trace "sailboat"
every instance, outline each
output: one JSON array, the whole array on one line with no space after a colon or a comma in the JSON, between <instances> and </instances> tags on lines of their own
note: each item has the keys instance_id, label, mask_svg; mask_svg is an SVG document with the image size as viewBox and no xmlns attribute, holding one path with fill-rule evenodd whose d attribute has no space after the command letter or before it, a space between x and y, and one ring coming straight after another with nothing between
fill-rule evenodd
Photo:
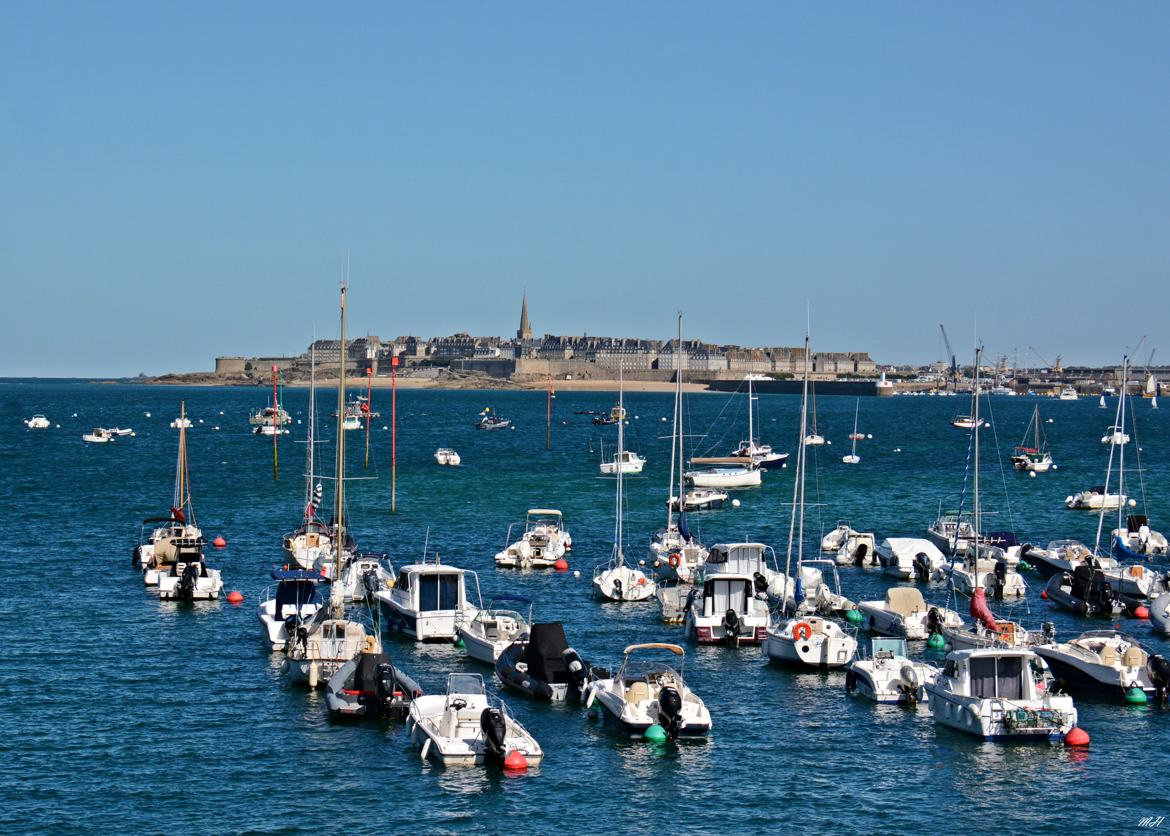
<instances>
[{"instance_id":1,"label":"sailboat","mask_svg":"<svg viewBox=\"0 0 1170 836\"><path fill-rule=\"evenodd\" d=\"M671 469L668 485L667 521L665 527L652 535L649 547L649 560L659 577L665 580L693 581L696 570L707 559L708 551L689 530L686 523L686 513L701 491L718 493L726 499L726 494L706 489L698 489L688 492L684 488L683 464L685 459L684 450L682 372L681 352L682 338L682 313L678 314L678 338L676 344L676 386L672 430ZM678 510L677 523L673 515ZM678 504L682 496L682 506ZM676 484L678 493L674 494Z\"/></svg>"},{"instance_id":2,"label":"sailboat","mask_svg":"<svg viewBox=\"0 0 1170 836\"><path fill-rule=\"evenodd\" d=\"M857 441L864 437L858 430L858 423L860 399L858 397L855 407L855 418L853 431L849 436L852 443L851 453L842 458L843 463L850 464L859 464L860 458L857 454Z\"/></svg>"},{"instance_id":3,"label":"sailboat","mask_svg":"<svg viewBox=\"0 0 1170 836\"><path fill-rule=\"evenodd\" d=\"M1106 409L1107 407L1105 396L1102 394L1099 399L1099 409Z\"/></svg>"},{"instance_id":4,"label":"sailboat","mask_svg":"<svg viewBox=\"0 0 1170 836\"><path fill-rule=\"evenodd\" d=\"M828 443L823 435L820 434L817 425L817 415L815 389L812 394L812 433L802 434L803 444L810 446L819 446Z\"/></svg>"},{"instance_id":5,"label":"sailboat","mask_svg":"<svg viewBox=\"0 0 1170 836\"><path fill-rule=\"evenodd\" d=\"M764 469L774 469L783 468L788 458L788 453L780 453L775 451L771 445L760 444L756 441L754 431L754 421L755 405L759 398L754 396L752 386L754 375L748 374L745 379L748 385L748 435L730 455L734 457L749 457L757 467ZM681 365L678 371L681 377Z\"/></svg>"},{"instance_id":6,"label":"sailboat","mask_svg":"<svg viewBox=\"0 0 1170 836\"><path fill-rule=\"evenodd\" d=\"M983 421L975 415L976 407L977 393L973 391L971 411L965 415L957 415L953 418L951 423L953 427L964 429L973 429L982 425ZM978 373L978 369L976 369L976 376Z\"/></svg>"},{"instance_id":7,"label":"sailboat","mask_svg":"<svg viewBox=\"0 0 1170 836\"><path fill-rule=\"evenodd\" d=\"M1167 553L1167 539L1163 534L1150 528L1145 506L1144 483L1142 483L1143 505L1141 514L1126 514L1123 506L1119 504L1117 510L1117 527L1111 532L1112 552L1119 559L1147 559ZM1126 422L1128 391L1125 384L1127 357L1123 364L1123 381L1118 412L1118 426L1124 430ZM1118 445L1118 493L1124 496L1124 484L1125 446ZM1135 444L1136 454L1139 458L1139 472L1141 447ZM1136 436L1136 425L1131 412L1130 419ZM1128 503L1130 507L1135 504L1132 499ZM1104 519L1104 508L1099 516Z\"/></svg>"},{"instance_id":8,"label":"sailboat","mask_svg":"<svg viewBox=\"0 0 1170 836\"><path fill-rule=\"evenodd\" d=\"M1016 470L1040 473L1047 472L1054 466L1046 437L1041 442L1041 423L1039 417L1039 405L1036 405L1023 440L1015 449L1011 460ZM1027 446L1028 435L1033 435L1033 442L1031 446Z\"/></svg>"},{"instance_id":9,"label":"sailboat","mask_svg":"<svg viewBox=\"0 0 1170 836\"><path fill-rule=\"evenodd\" d=\"M256 411L250 416L249 422L253 427L254 434L271 436L290 433L286 425L291 424L293 418L284 407L282 398L278 393L278 368L274 365L272 369L273 375L273 381L272 404Z\"/></svg>"},{"instance_id":10,"label":"sailboat","mask_svg":"<svg viewBox=\"0 0 1170 836\"><path fill-rule=\"evenodd\" d=\"M333 568L328 604L317 611L312 621L296 628L294 635L288 637L282 672L291 683L307 683L310 688L320 687L360 652L381 654L380 635L368 632L364 624L347 618L345 612L345 595L340 578L342 573L344 548L340 545L331 552ZM345 353L343 349L340 353L334 508L335 526L332 539L338 544L345 544L347 535L345 497L345 432L343 425L345 418ZM347 283L341 285L340 346L346 346L346 303Z\"/></svg>"},{"instance_id":11,"label":"sailboat","mask_svg":"<svg viewBox=\"0 0 1170 836\"><path fill-rule=\"evenodd\" d=\"M297 529L284 535L282 539L282 547L289 561L306 570L317 570L331 562L333 545L330 527L318 518L317 513L322 501L323 490L315 475L315 446L318 442L316 434L315 367L315 353L311 348L310 357L310 380L306 469L306 484L302 520Z\"/></svg>"},{"instance_id":12,"label":"sailboat","mask_svg":"<svg viewBox=\"0 0 1170 836\"><path fill-rule=\"evenodd\" d=\"M640 569L625 562L623 551L623 473L619 467L616 474L615 525L615 537L610 561L595 568L592 584L594 593L598 598L618 601L644 601L654 596L656 589L655 581ZM624 422L618 422L618 458L624 449ZM622 369L619 365L619 407L624 408L624 383Z\"/></svg>"},{"instance_id":13,"label":"sailboat","mask_svg":"<svg viewBox=\"0 0 1170 836\"><path fill-rule=\"evenodd\" d=\"M779 615L766 629L764 648L769 660L823 668L844 667L855 655L857 647L856 636L842 628L837 622L817 615L788 615L788 596L783 596ZM794 542L796 546L797 580L793 596L794 610L801 605L804 562L803 556L805 485L808 452L804 443L798 448L785 575L790 577ZM808 402L809 335L806 330L800 436L805 439L807 430ZM831 566L835 577L837 568L833 561L808 561Z\"/></svg>"}]
</instances>

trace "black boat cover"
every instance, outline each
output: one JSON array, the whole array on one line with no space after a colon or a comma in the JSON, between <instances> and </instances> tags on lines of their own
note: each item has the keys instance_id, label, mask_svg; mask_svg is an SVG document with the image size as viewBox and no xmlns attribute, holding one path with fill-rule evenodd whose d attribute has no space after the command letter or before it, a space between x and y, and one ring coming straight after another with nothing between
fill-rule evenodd
<instances>
[{"instance_id":1,"label":"black boat cover","mask_svg":"<svg viewBox=\"0 0 1170 836\"><path fill-rule=\"evenodd\" d=\"M548 683L570 683L572 679L562 654L568 647L561 621L534 624L531 628L529 641L521 660L527 664L529 674Z\"/></svg>"}]
</instances>

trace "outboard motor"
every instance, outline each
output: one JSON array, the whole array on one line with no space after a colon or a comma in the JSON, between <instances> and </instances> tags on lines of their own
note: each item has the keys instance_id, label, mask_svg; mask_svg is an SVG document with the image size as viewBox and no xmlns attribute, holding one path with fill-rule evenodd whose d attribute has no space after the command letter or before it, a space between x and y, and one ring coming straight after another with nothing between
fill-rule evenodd
<instances>
[{"instance_id":1,"label":"outboard motor","mask_svg":"<svg viewBox=\"0 0 1170 836\"><path fill-rule=\"evenodd\" d=\"M365 571L362 575L363 583L367 592L366 598L371 596L379 589L379 581L377 569L372 568Z\"/></svg>"},{"instance_id":2,"label":"outboard motor","mask_svg":"<svg viewBox=\"0 0 1170 836\"><path fill-rule=\"evenodd\" d=\"M505 741L506 737L506 721L500 709L493 707L488 707L483 710L480 717L480 726L484 736L485 750L485 760L493 760L502 764L506 755Z\"/></svg>"},{"instance_id":3,"label":"outboard motor","mask_svg":"<svg viewBox=\"0 0 1170 836\"><path fill-rule=\"evenodd\" d=\"M1025 543L1020 546L1019 553L1019 560L1025 560L1033 547L1030 543Z\"/></svg>"},{"instance_id":4,"label":"outboard motor","mask_svg":"<svg viewBox=\"0 0 1170 836\"><path fill-rule=\"evenodd\" d=\"M1150 656L1147 666L1147 671L1155 688L1155 699L1160 704L1165 704L1170 693L1170 663L1161 654Z\"/></svg>"},{"instance_id":5,"label":"outboard motor","mask_svg":"<svg viewBox=\"0 0 1170 836\"><path fill-rule=\"evenodd\" d=\"M925 582L929 581L931 572L932 571L929 556L923 552L918 552L915 556L913 562L914 571L918 581Z\"/></svg>"},{"instance_id":6,"label":"outboard motor","mask_svg":"<svg viewBox=\"0 0 1170 836\"><path fill-rule=\"evenodd\" d=\"M562 653L562 658L574 682L579 686L583 685L587 682L589 673L589 668L588 664L580 655L576 650L570 647L565 649Z\"/></svg>"},{"instance_id":7,"label":"outboard motor","mask_svg":"<svg viewBox=\"0 0 1170 836\"><path fill-rule=\"evenodd\" d=\"M941 634L943 626L942 618L936 607L930 607L927 614L927 626L929 634Z\"/></svg>"},{"instance_id":8,"label":"outboard motor","mask_svg":"<svg viewBox=\"0 0 1170 836\"><path fill-rule=\"evenodd\" d=\"M1048 621L1042 622L1041 630L1043 638L1045 639L1045 643L1050 643L1054 641L1055 637L1055 623Z\"/></svg>"},{"instance_id":9,"label":"outboard motor","mask_svg":"<svg viewBox=\"0 0 1170 836\"><path fill-rule=\"evenodd\" d=\"M725 639L730 642L738 642L740 623L740 618L734 609L728 609L722 619L722 625L725 631Z\"/></svg>"},{"instance_id":10,"label":"outboard motor","mask_svg":"<svg viewBox=\"0 0 1170 836\"><path fill-rule=\"evenodd\" d=\"M913 705L917 703L918 701L921 684L917 673L912 665L903 665L899 672L899 679L898 688L906 697L908 702Z\"/></svg>"},{"instance_id":11,"label":"outboard motor","mask_svg":"<svg viewBox=\"0 0 1170 836\"><path fill-rule=\"evenodd\" d=\"M200 575L198 563L190 563L184 567L179 581L177 590L179 599L185 601L193 601L197 583L197 581Z\"/></svg>"},{"instance_id":12,"label":"outboard motor","mask_svg":"<svg viewBox=\"0 0 1170 836\"><path fill-rule=\"evenodd\" d=\"M1007 566L1005 560L999 559L995 565L995 585L994 594L995 600L1002 600L1006 583Z\"/></svg>"},{"instance_id":13,"label":"outboard motor","mask_svg":"<svg viewBox=\"0 0 1170 836\"><path fill-rule=\"evenodd\" d=\"M621 600L624 598L622 581L617 578L613 578L612 585L615 599Z\"/></svg>"},{"instance_id":14,"label":"outboard motor","mask_svg":"<svg viewBox=\"0 0 1170 836\"><path fill-rule=\"evenodd\" d=\"M402 695L396 686L396 679L393 666L387 662L381 662L374 669L374 692L378 711L388 713L402 710L405 706L400 704Z\"/></svg>"},{"instance_id":15,"label":"outboard motor","mask_svg":"<svg viewBox=\"0 0 1170 836\"><path fill-rule=\"evenodd\" d=\"M756 571L753 575L753 585L756 593L767 593L768 589L768 582L762 573Z\"/></svg>"},{"instance_id":16,"label":"outboard motor","mask_svg":"<svg viewBox=\"0 0 1170 836\"><path fill-rule=\"evenodd\" d=\"M864 566L866 558L868 554L868 544L862 543L857 546L854 553L854 565L858 567Z\"/></svg>"},{"instance_id":17,"label":"outboard motor","mask_svg":"<svg viewBox=\"0 0 1170 836\"><path fill-rule=\"evenodd\" d=\"M1105 580L1103 574L1099 571L1094 571L1092 588L1095 593L1093 602L1097 605L1099 614L1111 615L1118 597L1113 591L1111 584Z\"/></svg>"},{"instance_id":18,"label":"outboard motor","mask_svg":"<svg viewBox=\"0 0 1170 836\"><path fill-rule=\"evenodd\" d=\"M660 689L658 697L659 715L659 722L667 732L669 739L676 739L683 724L682 711L683 702L679 691L671 686L665 686Z\"/></svg>"},{"instance_id":19,"label":"outboard motor","mask_svg":"<svg viewBox=\"0 0 1170 836\"><path fill-rule=\"evenodd\" d=\"M692 609L695 597L696 597L696 590L692 588L688 593L688 594L683 607L683 612L686 613Z\"/></svg>"}]
</instances>

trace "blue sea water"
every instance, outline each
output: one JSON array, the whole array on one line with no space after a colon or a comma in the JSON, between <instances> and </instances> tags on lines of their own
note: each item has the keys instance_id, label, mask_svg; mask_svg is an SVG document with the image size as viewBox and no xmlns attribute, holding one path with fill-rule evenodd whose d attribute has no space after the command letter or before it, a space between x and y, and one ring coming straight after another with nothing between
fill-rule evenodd
<instances>
[{"instance_id":1,"label":"blue sea water","mask_svg":"<svg viewBox=\"0 0 1170 836\"><path fill-rule=\"evenodd\" d=\"M686 678L711 709L715 726L709 742L657 745L621 739L584 709L505 699L547 752L543 766L518 779L485 769L446 769L421 762L400 725L330 723L321 694L283 686L278 658L263 647L255 611L280 552L280 535L297 524L303 496L304 424L279 443L279 479L273 480L271 440L250 435L246 415L265 401L264 389L154 387L51 382L0 382L0 518L4 524L0 613L6 652L0 684L4 736L0 738L0 828L6 831L325 832L548 832L556 829L667 832L951 832L990 833L1117 832L1170 811L1165 785L1170 711L1078 696L1081 724L1094 738L1088 752L1045 745L985 744L934 726L927 714L847 698L843 673L797 673L767 665L759 649L687 646ZM399 391L397 512L390 513L389 392L376 391L369 469L363 466L365 433L348 434L350 475L377 477L350 483L350 514L362 549L389 552L397 565L438 550L444 561L477 570L484 597L508 591L535 597L539 620L564 620L569 641L593 662L614 666L624 645L645 640L682 641L681 628L661 625L656 604L600 604L590 599L590 570L609 556L614 526L614 482L597 475L601 439L611 446L616 432L573 412L610 409L612 393L557 393L550 451L545 449L545 393L404 391ZM806 554L839 518L882 536L920 536L942 505L958 503L969 437L948 423L966 400L935 398L862 399L860 466L843 466L856 403L851 398L819 397L817 425L833 444L816 451L809 479ZM1089 400L1040 403L1058 470L1031 480L999 466L1023 435L1035 399L994 398L994 433L985 434L984 499L997 528L1012 528L1033 544L1064 536L1093 541L1097 517L1064 510L1064 496L1103 480L1108 449L1098 439L1114 415ZM183 398L196 425L188 434L193 496L200 526L230 543L209 556L244 604L170 605L145 592L130 559L142 519L165 511L171 503L177 432L168 428ZM627 479L627 556L642 557L650 533L666 520L671 395L630 393L628 445L650 459L643 476ZM691 517L706 543L759 539L786 553L792 469L766 474L764 487L735 493L743 505ZM510 523L535 506L559 507L574 535L573 574L496 572L492 560ZM1170 529L1170 419L1138 400L1132 493L1145 496L1155 528ZM697 452L726 453L746 431L745 397L698 393L687 397L688 435ZM387 639L388 651L429 690L442 690L447 671L489 672L452 647ZM781 449L796 449L798 397L761 395L759 436ZM1095 625L1050 610L1035 576L1026 606L1012 613L1030 624L1052 619L1063 639ZM844 568L844 592L854 600L882 596L887 582L874 571ZM98 426L133 426L138 436L107 445L83 445L80 434ZM515 422L515 430L487 433L471 429L478 411L488 406ZM1143 621L1122 626L1161 653L1170 649ZM460 451L462 468L438 468L431 455L441 445ZM285 405L303 422L308 392L289 389ZM37 411L49 415L53 429L30 432L21 422ZM332 413L331 392L321 392L322 416ZM941 603L946 589L935 585L925 595ZM328 473L332 445L321 450Z\"/></svg>"}]
</instances>

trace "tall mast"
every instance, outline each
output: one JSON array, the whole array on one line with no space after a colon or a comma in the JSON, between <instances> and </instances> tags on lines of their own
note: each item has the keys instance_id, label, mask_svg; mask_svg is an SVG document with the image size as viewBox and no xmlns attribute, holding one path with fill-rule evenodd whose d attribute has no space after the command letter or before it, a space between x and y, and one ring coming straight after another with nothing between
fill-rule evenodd
<instances>
[{"instance_id":1,"label":"tall mast","mask_svg":"<svg viewBox=\"0 0 1170 836\"><path fill-rule=\"evenodd\" d=\"M346 304L347 282L341 284L339 374L337 426L335 500L336 537L334 542L335 564L334 588L340 590L341 580L341 563L345 540L344 499L345 473L345 431L344 426L346 387L345 371L346 349Z\"/></svg>"},{"instance_id":2,"label":"tall mast","mask_svg":"<svg viewBox=\"0 0 1170 836\"><path fill-rule=\"evenodd\" d=\"M807 413L809 384L808 379L810 337L806 324L800 430L798 444L796 474L794 480L793 498L786 560L785 575L791 579L791 571L793 540L797 533L797 523L798 509L800 519L797 552L798 568L802 558L804 483L804 474L806 457ZM787 609L787 595L785 595L782 605L783 610Z\"/></svg>"},{"instance_id":3,"label":"tall mast","mask_svg":"<svg viewBox=\"0 0 1170 836\"><path fill-rule=\"evenodd\" d=\"M680 360L681 354L680 348L682 328L682 313L678 312L678 338L676 342L676 386L672 424L671 467L668 482L668 500L667 505L668 511L667 530L669 531L673 523L673 507L669 499L669 494L673 492L673 484L676 471L676 461L679 467L680 483L679 503L681 512L683 499L681 488L682 479L681 474L682 463L681 458L682 451L681 438L681 421L682 373Z\"/></svg>"},{"instance_id":4,"label":"tall mast","mask_svg":"<svg viewBox=\"0 0 1170 836\"><path fill-rule=\"evenodd\" d=\"M619 362L619 411L616 468L617 481L616 486L615 547L617 560L619 564L623 562L622 543L623 475L624 425L624 404L623 377L624 365Z\"/></svg>"},{"instance_id":5,"label":"tall mast","mask_svg":"<svg viewBox=\"0 0 1170 836\"><path fill-rule=\"evenodd\" d=\"M185 401L181 401L179 450L178 461L177 486L178 495L176 508L185 515L184 507L187 501L186 497L187 477L187 467L185 451L185 432L186 428L185 409Z\"/></svg>"},{"instance_id":6,"label":"tall mast","mask_svg":"<svg viewBox=\"0 0 1170 836\"><path fill-rule=\"evenodd\" d=\"M305 523L310 522L315 512L309 509L315 507L314 499L315 463L315 339L310 349L310 386L309 399L308 432L307 467L306 480L307 478L304 518Z\"/></svg>"},{"instance_id":7,"label":"tall mast","mask_svg":"<svg viewBox=\"0 0 1170 836\"><path fill-rule=\"evenodd\" d=\"M1117 433L1121 434L1118 440L1125 441L1127 388L1128 374L1128 354L1123 359L1121 396L1119 407L1119 419ZM1119 447L1118 488L1119 501L1118 508L1118 521L1117 528L1122 531L1126 530L1123 524L1126 509L1124 499L1124 458L1125 446L1123 442Z\"/></svg>"},{"instance_id":8,"label":"tall mast","mask_svg":"<svg viewBox=\"0 0 1170 836\"><path fill-rule=\"evenodd\" d=\"M980 349L977 345L975 353L974 386L973 408L974 438L973 517L974 548L971 565L974 576L978 578L978 562L980 523L980 494L979 490L980 460L979 435L980 428L979 407L980 381ZM956 529L956 539L958 536L958 529Z\"/></svg>"},{"instance_id":9,"label":"tall mast","mask_svg":"<svg viewBox=\"0 0 1170 836\"><path fill-rule=\"evenodd\" d=\"M677 368L676 383L676 403L678 431L677 436L678 480L679 514L681 519L685 513L684 440L683 390L682 314L681 310L678 315L678 338L676 352L676 364Z\"/></svg>"},{"instance_id":10,"label":"tall mast","mask_svg":"<svg viewBox=\"0 0 1170 836\"><path fill-rule=\"evenodd\" d=\"M753 399L752 376L749 371L748 378L748 422L749 426L748 441L748 454L750 458L755 446L754 439L753 416Z\"/></svg>"}]
</instances>

